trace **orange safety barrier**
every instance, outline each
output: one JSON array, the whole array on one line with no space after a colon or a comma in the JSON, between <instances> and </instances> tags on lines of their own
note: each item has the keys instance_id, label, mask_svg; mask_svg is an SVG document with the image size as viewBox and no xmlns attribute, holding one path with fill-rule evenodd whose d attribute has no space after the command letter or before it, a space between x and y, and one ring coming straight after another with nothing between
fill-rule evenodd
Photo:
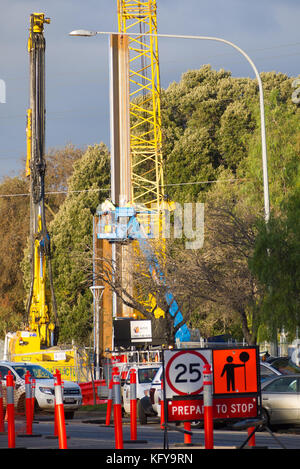
<instances>
[{"instance_id":1,"label":"orange safety barrier","mask_svg":"<svg viewBox=\"0 0 300 469\"><path fill-rule=\"evenodd\" d=\"M136 371L132 368L130 375L130 428L131 440L137 440L137 407L136 386Z\"/></svg>"},{"instance_id":2,"label":"orange safety barrier","mask_svg":"<svg viewBox=\"0 0 300 469\"><path fill-rule=\"evenodd\" d=\"M205 449L214 449L213 420L213 405L212 372L211 367L208 363L204 365L203 378L203 392L204 414L204 422L205 444Z\"/></svg>"},{"instance_id":3,"label":"orange safety barrier","mask_svg":"<svg viewBox=\"0 0 300 469\"><path fill-rule=\"evenodd\" d=\"M35 378L32 378L31 381L31 405L32 417L32 421L34 420L35 404L35 396L36 382Z\"/></svg>"},{"instance_id":4,"label":"orange safety barrier","mask_svg":"<svg viewBox=\"0 0 300 469\"><path fill-rule=\"evenodd\" d=\"M81 390L83 402L81 403L84 405L94 405L94 392L93 383L91 382L88 382L84 383L79 383ZM94 383L96 404L100 404L107 403L107 399L101 399L99 398L97 390L98 386L104 386L106 385L105 380L95 380Z\"/></svg>"},{"instance_id":5,"label":"orange safety barrier","mask_svg":"<svg viewBox=\"0 0 300 469\"><path fill-rule=\"evenodd\" d=\"M11 448L15 448L15 424L14 401L14 381L13 376L10 370L6 376L6 382L7 400L6 413L7 413L8 435L8 447Z\"/></svg>"},{"instance_id":6,"label":"orange safety barrier","mask_svg":"<svg viewBox=\"0 0 300 469\"><path fill-rule=\"evenodd\" d=\"M111 379L109 384L108 397L107 401L106 418L106 424L107 426L110 425L111 412L112 408L112 379Z\"/></svg>"},{"instance_id":7,"label":"orange safety barrier","mask_svg":"<svg viewBox=\"0 0 300 469\"><path fill-rule=\"evenodd\" d=\"M56 377L55 384L55 401L56 413L57 421L56 419L57 426L59 445L59 449L67 449L67 440L65 422L63 399L62 383L61 376L58 369L56 370L55 379Z\"/></svg>"},{"instance_id":8,"label":"orange safety barrier","mask_svg":"<svg viewBox=\"0 0 300 469\"><path fill-rule=\"evenodd\" d=\"M4 418L4 414L3 397L2 381L2 376L0 372L0 433L4 433L5 431Z\"/></svg>"},{"instance_id":9,"label":"orange safety barrier","mask_svg":"<svg viewBox=\"0 0 300 469\"><path fill-rule=\"evenodd\" d=\"M28 370L25 376L25 384L26 404L25 410L26 418L26 432L28 435L32 435L32 424L33 418L31 390L31 376L29 370Z\"/></svg>"},{"instance_id":10,"label":"orange safety barrier","mask_svg":"<svg viewBox=\"0 0 300 469\"><path fill-rule=\"evenodd\" d=\"M189 445L193 444L192 443L191 439L191 435L187 433L185 433L184 436L184 444ZM191 430L191 423L189 422L184 422L184 430L186 430L190 432Z\"/></svg>"},{"instance_id":11,"label":"orange safety barrier","mask_svg":"<svg viewBox=\"0 0 300 469\"><path fill-rule=\"evenodd\" d=\"M118 374L113 374L112 380L113 390L113 396L114 418L115 440L115 449L123 449L123 437L122 418L122 414L121 393L120 378Z\"/></svg>"}]
</instances>

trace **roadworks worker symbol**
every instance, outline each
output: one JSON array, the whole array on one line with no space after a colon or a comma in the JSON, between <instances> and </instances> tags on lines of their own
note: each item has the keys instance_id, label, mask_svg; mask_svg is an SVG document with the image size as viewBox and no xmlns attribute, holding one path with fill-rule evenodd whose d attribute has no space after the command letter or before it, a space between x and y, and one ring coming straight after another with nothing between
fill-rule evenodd
<instances>
[{"instance_id":1,"label":"roadworks worker symbol","mask_svg":"<svg viewBox=\"0 0 300 469\"><path fill-rule=\"evenodd\" d=\"M257 353L256 349L246 348L248 349L237 349L215 350L213 352L214 387L214 391L216 394L239 393L254 393L258 392L257 367Z\"/></svg>"}]
</instances>

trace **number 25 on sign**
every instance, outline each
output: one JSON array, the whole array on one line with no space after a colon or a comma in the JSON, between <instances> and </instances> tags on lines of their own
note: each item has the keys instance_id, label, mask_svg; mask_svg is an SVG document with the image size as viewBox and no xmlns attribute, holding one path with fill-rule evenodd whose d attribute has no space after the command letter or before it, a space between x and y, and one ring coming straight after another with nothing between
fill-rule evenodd
<instances>
[{"instance_id":1,"label":"number 25 on sign","mask_svg":"<svg viewBox=\"0 0 300 469\"><path fill-rule=\"evenodd\" d=\"M211 364L211 350L183 350L179 351L173 350L172 351L166 350L164 354L165 382L166 390L166 398L171 398L177 395L186 395L201 394L203 391L203 369L205 364Z\"/></svg>"}]
</instances>

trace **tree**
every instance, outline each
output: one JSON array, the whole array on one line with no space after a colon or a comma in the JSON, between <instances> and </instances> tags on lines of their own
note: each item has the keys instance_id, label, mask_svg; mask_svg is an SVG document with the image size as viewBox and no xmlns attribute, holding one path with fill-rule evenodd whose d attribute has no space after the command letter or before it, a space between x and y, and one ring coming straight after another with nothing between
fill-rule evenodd
<instances>
[{"instance_id":1,"label":"tree","mask_svg":"<svg viewBox=\"0 0 300 469\"><path fill-rule=\"evenodd\" d=\"M83 149L77 148L73 144L68 144L61 148L50 148L45 156L46 164L45 189L45 205L48 212L48 221L52 220L66 196L67 188L67 182L73 172L74 167L74 163L82 157L84 153Z\"/></svg>"},{"instance_id":2,"label":"tree","mask_svg":"<svg viewBox=\"0 0 300 469\"><path fill-rule=\"evenodd\" d=\"M200 328L200 333L205 337L219 333L229 333L231 329L238 331L238 322L240 326L239 338L244 337L249 344L256 344L258 326L260 322L260 307L263 292L248 266L248 260L252 253L255 241L255 224L257 217L242 200L238 199L238 185L234 183L229 186L219 188L219 192L215 192L208 195L205 205L205 235L203 249L190 250L184 249L182 244L172 246L172 262L167 261L168 279L171 289L175 292L184 311L189 311L190 324ZM208 327L209 323L213 328Z\"/></svg>"},{"instance_id":3,"label":"tree","mask_svg":"<svg viewBox=\"0 0 300 469\"><path fill-rule=\"evenodd\" d=\"M292 340L295 337L297 328L300 326L300 317L299 313L300 299L300 198L299 183L295 191L282 206L281 214L272 214L270 221L267 225L261 222L255 244L255 249L250 260L250 266L253 273L258 279L265 290L264 301L262 307L265 322L270 328L280 330L284 329L290 336Z\"/></svg>"},{"instance_id":4,"label":"tree","mask_svg":"<svg viewBox=\"0 0 300 469\"><path fill-rule=\"evenodd\" d=\"M110 174L109 165L110 161L107 148L103 143L88 147L82 158L74 164L74 171L68 182L68 195L48 228L52 239L54 288L56 293L60 326L60 342L70 342L74 339L78 343L84 343L88 341L92 326L92 317L91 312L92 296L86 284L84 273L76 267L81 257L85 257L92 244L93 234L92 230L94 214L98 205L109 193Z\"/></svg>"},{"instance_id":5,"label":"tree","mask_svg":"<svg viewBox=\"0 0 300 469\"><path fill-rule=\"evenodd\" d=\"M29 226L26 222L29 216L28 191L26 180L18 177L14 178L6 178L0 186L0 216L1 220L0 231L1 244L0 257L0 334L3 337L7 331L19 327L24 320L24 300L25 292L23 285L22 273L20 270L20 263L23 258L23 252L29 231Z\"/></svg>"},{"instance_id":6,"label":"tree","mask_svg":"<svg viewBox=\"0 0 300 469\"><path fill-rule=\"evenodd\" d=\"M194 70L184 73L179 83L172 83L162 94L163 150L165 165L165 178L168 184L167 191L169 196L178 202L187 201L194 201L200 198L211 187L205 182L216 180L224 168L229 169L234 174L241 160L246 157L248 149L248 138L253 132L257 125L257 117L253 111L257 96L257 88L254 81L246 78L232 78L230 72L223 70L216 71L207 65L198 70ZM190 185L190 182L205 181L204 184Z\"/></svg>"}]
</instances>

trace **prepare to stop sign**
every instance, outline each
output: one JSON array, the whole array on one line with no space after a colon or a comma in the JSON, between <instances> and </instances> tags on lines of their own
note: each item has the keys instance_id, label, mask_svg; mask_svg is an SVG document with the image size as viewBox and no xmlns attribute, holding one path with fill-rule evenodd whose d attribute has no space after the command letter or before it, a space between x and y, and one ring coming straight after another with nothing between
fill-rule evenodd
<instances>
[{"instance_id":1,"label":"prepare to stop sign","mask_svg":"<svg viewBox=\"0 0 300 469\"><path fill-rule=\"evenodd\" d=\"M191 350L174 351L164 351L165 373L166 399L178 395L186 395L201 394L203 391L203 371L205 364L211 364L212 361L211 350Z\"/></svg>"}]
</instances>

